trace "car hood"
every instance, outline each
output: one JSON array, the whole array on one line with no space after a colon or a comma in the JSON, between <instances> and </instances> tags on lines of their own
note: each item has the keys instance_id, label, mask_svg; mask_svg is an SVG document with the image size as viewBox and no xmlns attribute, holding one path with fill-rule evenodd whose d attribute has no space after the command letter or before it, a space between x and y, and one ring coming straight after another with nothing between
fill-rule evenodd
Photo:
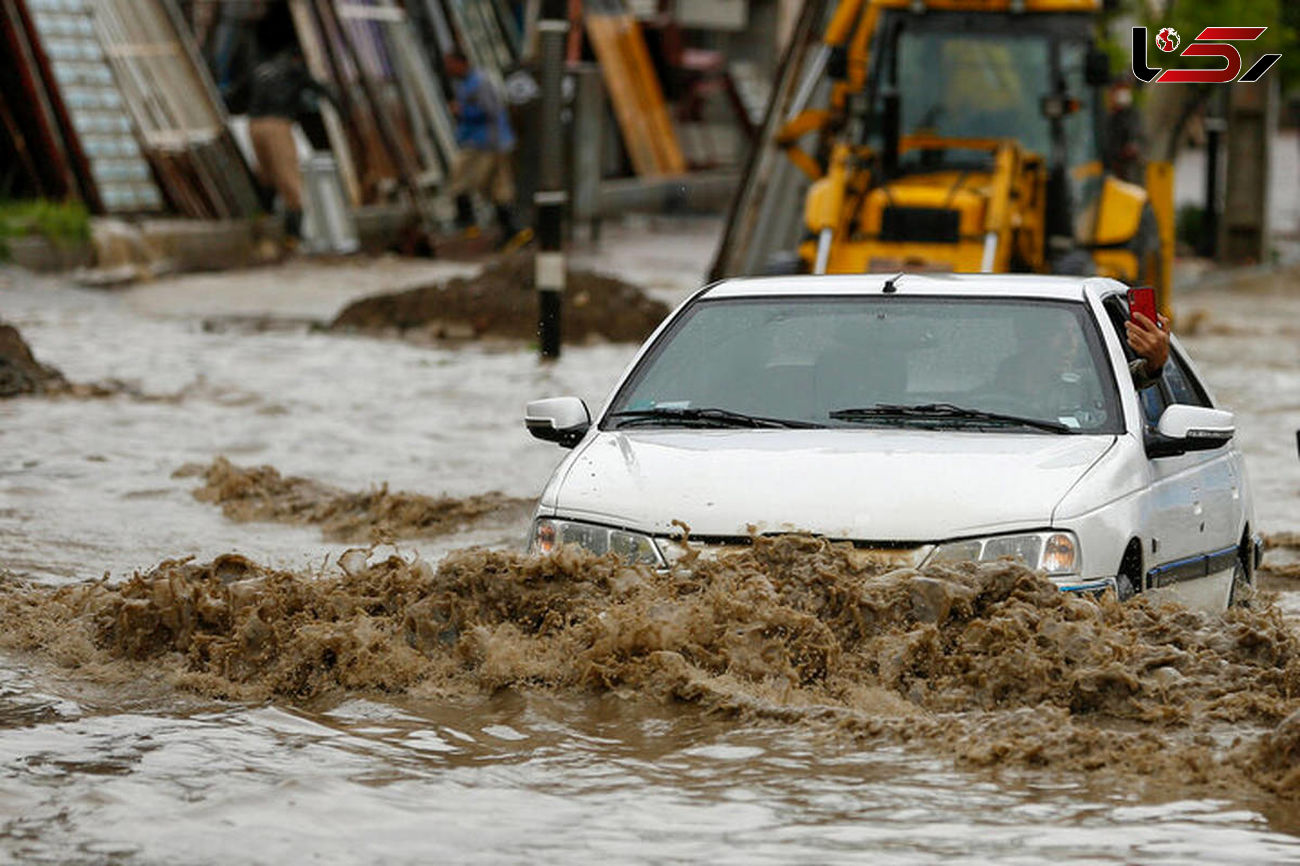
<instances>
[{"instance_id":1,"label":"car hood","mask_svg":"<svg viewBox=\"0 0 1300 866\"><path fill-rule=\"evenodd\" d=\"M751 525L759 532L806 531L831 537L875 541L925 541L1050 525L1053 508L1114 441L1114 435L1045 435L943 431L853 430L598 431L572 456L565 476L543 498L542 510L657 533L674 533L673 521L685 522L695 536L744 536Z\"/></svg>"}]
</instances>

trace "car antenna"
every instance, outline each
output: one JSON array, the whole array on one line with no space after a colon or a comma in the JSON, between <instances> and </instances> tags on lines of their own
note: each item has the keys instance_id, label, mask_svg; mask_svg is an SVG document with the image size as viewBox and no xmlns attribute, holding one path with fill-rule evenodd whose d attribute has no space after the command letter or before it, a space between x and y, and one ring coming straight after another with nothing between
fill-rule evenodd
<instances>
[{"instance_id":1,"label":"car antenna","mask_svg":"<svg viewBox=\"0 0 1300 866\"><path fill-rule=\"evenodd\" d=\"M896 280L903 275L901 273L893 277L888 278L885 282L882 289L883 293L890 294L897 292Z\"/></svg>"}]
</instances>

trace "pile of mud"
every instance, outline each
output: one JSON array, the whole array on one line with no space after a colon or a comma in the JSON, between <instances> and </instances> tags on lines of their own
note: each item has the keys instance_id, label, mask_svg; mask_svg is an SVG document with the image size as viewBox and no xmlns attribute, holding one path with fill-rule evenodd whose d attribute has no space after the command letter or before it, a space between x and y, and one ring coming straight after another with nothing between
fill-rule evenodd
<instances>
[{"instance_id":1,"label":"pile of mud","mask_svg":"<svg viewBox=\"0 0 1300 866\"><path fill-rule=\"evenodd\" d=\"M124 395L146 402L176 402L183 395L148 395L137 386L115 379L92 383L69 382L60 371L53 367L39 363L18 328L0 321L0 399L31 395L87 399L95 399Z\"/></svg>"},{"instance_id":2,"label":"pile of mud","mask_svg":"<svg viewBox=\"0 0 1300 866\"><path fill-rule=\"evenodd\" d=\"M304 477L282 476L273 466L239 467L220 456L207 467L191 464L176 471L174 477L200 476L205 483L193 493L198 500L220 505L225 516L239 522L261 521L320 526L325 537L334 541L367 543L436 536L451 533L484 519L517 519L532 509L533 501L509 497L497 491L463 498L427 496L408 492L390 492L386 485L364 492L347 492Z\"/></svg>"},{"instance_id":3,"label":"pile of mud","mask_svg":"<svg viewBox=\"0 0 1300 866\"><path fill-rule=\"evenodd\" d=\"M865 742L909 742L952 754L961 765L1056 769L1201 788L1300 794L1300 639L1269 604L1212 618L1140 599L1123 605L1064 595L1036 574L1008 562L900 570L861 559L849 548L806 537L782 537L712 560L691 557L664 573L567 550L547 559L483 550L454 553L434 568L419 559L344 557L340 574L276 572L232 554L207 563L168 562L118 585L103 582L53 589L0 583L1 647L45 654L70 667L157 677L202 694L241 699L332 697L362 690L453 698L508 688L688 703L712 713L765 723L822 725Z\"/></svg>"},{"instance_id":4,"label":"pile of mud","mask_svg":"<svg viewBox=\"0 0 1300 866\"><path fill-rule=\"evenodd\" d=\"M17 328L0 321L0 398L8 398L21 395L56 393L65 393L71 386L58 370L38 362Z\"/></svg>"},{"instance_id":5,"label":"pile of mud","mask_svg":"<svg viewBox=\"0 0 1300 866\"><path fill-rule=\"evenodd\" d=\"M443 284L362 298L346 307L331 324L329 329L381 333L420 334L435 338L464 338L489 336L521 340L537 339L538 304L535 280L535 255L528 250L499 257L472 278L454 278ZM641 289L618 279L579 269L569 269L562 299L562 324L565 340L582 341L597 338L618 342L639 342L648 336L669 312L667 305L646 296Z\"/></svg>"}]
</instances>

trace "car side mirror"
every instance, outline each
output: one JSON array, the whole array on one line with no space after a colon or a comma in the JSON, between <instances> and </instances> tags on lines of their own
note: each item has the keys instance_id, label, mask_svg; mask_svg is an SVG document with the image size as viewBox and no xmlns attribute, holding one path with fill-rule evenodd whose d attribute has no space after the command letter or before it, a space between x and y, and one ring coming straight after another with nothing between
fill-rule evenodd
<instances>
[{"instance_id":1,"label":"car side mirror","mask_svg":"<svg viewBox=\"0 0 1300 866\"><path fill-rule=\"evenodd\" d=\"M1165 409L1154 431L1149 431L1144 440L1148 457L1153 458L1174 456L1193 451L1211 450L1221 447L1231 440L1235 434L1235 419L1233 413L1204 407L1175 404Z\"/></svg>"},{"instance_id":2,"label":"car side mirror","mask_svg":"<svg viewBox=\"0 0 1300 866\"><path fill-rule=\"evenodd\" d=\"M525 414L525 424L529 432L538 439L554 442L565 448L572 448L584 437L591 424L590 414L584 401L576 397L559 397L532 401L527 404Z\"/></svg>"}]
</instances>

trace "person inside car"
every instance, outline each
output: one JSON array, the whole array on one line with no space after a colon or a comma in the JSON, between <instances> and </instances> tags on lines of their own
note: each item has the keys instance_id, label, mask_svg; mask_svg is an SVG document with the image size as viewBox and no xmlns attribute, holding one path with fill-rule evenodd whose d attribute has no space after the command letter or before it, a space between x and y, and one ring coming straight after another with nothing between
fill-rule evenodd
<instances>
[{"instance_id":1,"label":"person inside car","mask_svg":"<svg viewBox=\"0 0 1300 866\"><path fill-rule=\"evenodd\" d=\"M1130 320L1125 323L1128 344L1138 356L1129 363L1129 369L1136 387L1140 390L1150 387L1158 382L1169 353L1169 330L1170 320L1162 314L1157 314L1158 322L1153 322L1141 313L1134 313L1136 321Z\"/></svg>"},{"instance_id":2,"label":"person inside car","mask_svg":"<svg viewBox=\"0 0 1300 866\"><path fill-rule=\"evenodd\" d=\"M1099 386L1093 364L1088 360L1082 333L1072 320L1048 313L1015 321L1018 350L1002 361L995 376L999 391L1012 401L1008 408L1036 417L1089 417L1099 405ZM1139 391L1156 385L1169 355L1169 319L1159 314L1157 323L1137 312L1135 322L1126 322L1126 340L1134 356L1128 365L1134 385Z\"/></svg>"}]
</instances>

